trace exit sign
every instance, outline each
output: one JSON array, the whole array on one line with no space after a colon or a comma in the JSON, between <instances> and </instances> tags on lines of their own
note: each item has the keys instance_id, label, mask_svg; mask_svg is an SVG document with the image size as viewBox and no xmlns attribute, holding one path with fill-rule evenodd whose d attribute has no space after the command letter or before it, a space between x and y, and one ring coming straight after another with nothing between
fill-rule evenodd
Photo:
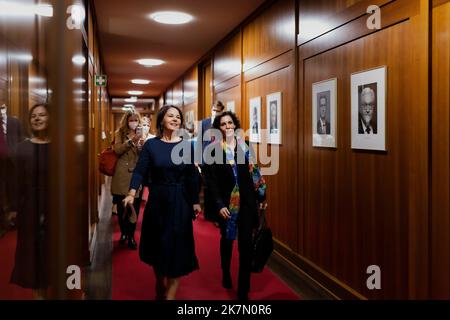
<instances>
[{"instance_id":1,"label":"exit sign","mask_svg":"<svg viewBox=\"0 0 450 320\"><path fill-rule=\"evenodd\" d=\"M101 87L106 87L107 81L107 76L105 75L96 75L95 78L95 85Z\"/></svg>"}]
</instances>

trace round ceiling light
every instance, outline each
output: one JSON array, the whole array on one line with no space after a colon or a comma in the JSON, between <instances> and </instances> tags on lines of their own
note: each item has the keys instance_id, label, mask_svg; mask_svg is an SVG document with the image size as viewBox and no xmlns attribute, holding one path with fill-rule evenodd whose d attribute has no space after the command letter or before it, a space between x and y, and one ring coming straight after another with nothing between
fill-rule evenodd
<instances>
[{"instance_id":1,"label":"round ceiling light","mask_svg":"<svg viewBox=\"0 0 450 320\"><path fill-rule=\"evenodd\" d=\"M194 18L190 15L182 12L172 11L159 11L161 12L157 12L150 14L150 18L157 22L165 24L184 24L189 22Z\"/></svg>"},{"instance_id":2,"label":"round ceiling light","mask_svg":"<svg viewBox=\"0 0 450 320\"><path fill-rule=\"evenodd\" d=\"M151 82L150 80L140 79L134 79L130 81L134 84L146 85L150 83Z\"/></svg>"},{"instance_id":3,"label":"round ceiling light","mask_svg":"<svg viewBox=\"0 0 450 320\"><path fill-rule=\"evenodd\" d=\"M157 66L163 64L164 62L163 60L157 59L140 59L136 61L138 62L137 63L147 67Z\"/></svg>"}]
</instances>

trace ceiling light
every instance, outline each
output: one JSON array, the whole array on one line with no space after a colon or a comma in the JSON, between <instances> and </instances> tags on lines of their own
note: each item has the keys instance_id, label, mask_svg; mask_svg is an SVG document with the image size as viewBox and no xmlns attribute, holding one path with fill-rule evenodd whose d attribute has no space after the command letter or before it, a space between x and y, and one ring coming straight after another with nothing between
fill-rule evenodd
<instances>
[{"instance_id":1,"label":"ceiling light","mask_svg":"<svg viewBox=\"0 0 450 320\"><path fill-rule=\"evenodd\" d=\"M143 93L143 91L132 90L127 92L129 93L127 94L134 95L142 95Z\"/></svg>"},{"instance_id":2,"label":"ceiling light","mask_svg":"<svg viewBox=\"0 0 450 320\"><path fill-rule=\"evenodd\" d=\"M156 12L152 14L150 14L150 18L156 21L157 22L165 24L182 24L190 22L193 18L191 15L182 12L170 11L163 11L159 12Z\"/></svg>"},{"instance_id":3,"label":"ceiling light","mask_svg":"<svg viewBox=\"0 0 450 320\"><path fill-rule=\"evenodd\" d=\"M146 85L150 83L151 82L150 80L138 79L134 79L130 81L134 84L139 84Z\"/></svg>"},{"instance_id":4,"label":"ceiling light","mask_svg":"<svg viewBox=\"0 0 450 320\"><path fill-rule=\"evenodd\" d=\"M137 60L137 63L148 67L161 65L162 63L163 65L164 61L159 59L139 59L141 60Z\"/></svg>"},{"instance_id":5,"label":"ceiling light","mask_svg":"<svg viewBox=\"0 0 450 320\"><path fill-rule=\"evenodd\" d=\"M73 82L76 83L81 84L86 82L86 80L82 78L77 78L73 79Z\"/></svg>"},{"instance_id":6,"label":"ceiling light","mask_svg":"<svg viewBox=\"0 0 450 320\"><path fill-rule=\"evenodd\" d=\"M85 57L81 55L77 55L72 58L72 62L76 65L84 65L84 64L86 61Z\"/></svg>"},{"instance_id":7,"label":"ceiling light","mask_svg":"<svg viewBox=\"0 0 450 320\"><path fill-rule=\"evenodd\" d=\"M53 9L52 5L48 4L37 4L35 8L35 14L40 16L49 17L53 17Z\"/></svg>"},{"instance_id":8,"label":"ceiling light","mask_svg":"<svg viewBox=\"0 0 450 320\"><path fill-rule=\"evenodd\" d=\"M32 17L36 15L48 17L53 17L53 9L52 5L48 4L36 4L38 5L16 3L12 1L0 1L0 16L21 17Z\"/></svg>"}]
</instances>

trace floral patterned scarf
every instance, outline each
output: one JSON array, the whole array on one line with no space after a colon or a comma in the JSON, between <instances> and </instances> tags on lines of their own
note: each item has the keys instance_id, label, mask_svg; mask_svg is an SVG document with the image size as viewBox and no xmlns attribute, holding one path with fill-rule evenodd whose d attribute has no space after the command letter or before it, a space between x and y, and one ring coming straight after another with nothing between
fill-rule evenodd
<instances>
[{"instance_id":1,"label":"floral patterned scarf","mask_svg":"<svg viewBox=\"0 0 450 320\"><path fill-rule=\"evenodd\" d=\"M234 150L227 147L226 143L222 142L222 147L225 152L227 163L231 165L235 181L235 185L231 193L229 205L230 217L227 221L226 230L226 238L229 240L235 240L237 235L237 220L240 207L240 196L238 178L238 171L234 156ZM239 147L245 152L245 156L249 163L249 171L252 177L253 183L258 196L258 201L263 201L265 198L266 184L264 179L261 174L259 166L251 161L250 160L250 151L244 140L238 138L237 141Z\"/></svg>"}]
</instances>

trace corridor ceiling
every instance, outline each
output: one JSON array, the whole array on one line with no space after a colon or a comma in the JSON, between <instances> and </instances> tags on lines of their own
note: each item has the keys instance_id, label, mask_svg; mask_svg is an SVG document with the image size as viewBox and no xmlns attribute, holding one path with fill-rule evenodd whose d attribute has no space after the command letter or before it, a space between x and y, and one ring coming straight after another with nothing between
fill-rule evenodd
<instances>
[{"instance_id":1,"label":"corridor ceiling","mask_svg":"<svg viewBox=\"0 0 450 320\"><path fill-rule=\"evenodd\" d=\"M109 83L109 92L112 97L129 97L128 90L139 90L145 92L139 97L157 97L173 82L183 74L191 66L262 4L265 0L111 0L94 0L95 11L98 24L101 50ZM180 11L193 15L193 20L187 24L177 25L161 24L149 19L149 15L157 11ZM160 66L146 67L139 65L136 60L144 58L152 58L161 59L166 62ZM139 85L130 83L132 79L147 79L152 81L147 85Z\"/></svg>"}]
</instances>

